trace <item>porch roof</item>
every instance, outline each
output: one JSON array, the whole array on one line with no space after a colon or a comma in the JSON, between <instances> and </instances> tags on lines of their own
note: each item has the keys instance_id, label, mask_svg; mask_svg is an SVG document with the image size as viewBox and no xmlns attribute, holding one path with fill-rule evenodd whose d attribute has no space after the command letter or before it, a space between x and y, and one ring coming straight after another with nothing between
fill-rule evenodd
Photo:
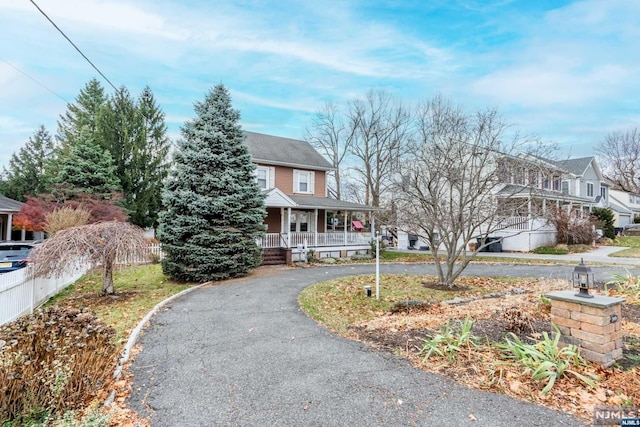
<instances>
[{"instance_id":1,"label":"porch roof","mask_svg":"<svg viewBox=\"0 0 640 427\"><path fill-rule=\"evenodd\" d=\"M372 207L346 201L338 200L326 197L325 197L294 195L287 196L296 203L297 207L309 209L326 209L358 211L371 211L376 210Z\"/></svg>"},{"instance_id":2,"label":"porch roof","mask_svg":"<svg viewBox=\"0 0 640 427\"><path fill-rule=\"evenodd\" d=\"M0 212L5 213L18 213L22 207L23 203L9 198L4 196L5 195L0 195Z\"/></svg>"},{"instance_id":3,"label":"porch roof","mask_svg":"<svg viewBox=\"0 0 640 427\"><path fill-rule=\"evenodd\" d=\"M507 184L495 194L500 197L525 198L535 198L551 200L556 200L564 202L572 202L584 204L595 204L594 200L550 190L538 189L520 185L511 184Z\"/></svg>"}]
</instances>

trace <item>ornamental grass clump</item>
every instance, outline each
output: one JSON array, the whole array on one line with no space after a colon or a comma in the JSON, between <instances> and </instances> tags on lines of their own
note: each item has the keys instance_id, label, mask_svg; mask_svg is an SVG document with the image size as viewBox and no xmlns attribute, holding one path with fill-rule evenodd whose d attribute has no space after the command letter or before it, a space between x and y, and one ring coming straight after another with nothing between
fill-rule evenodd
<instances>
[{"instance_id":1,"label":"ornamental grass clump","mask_svg":"<svg viewBox=\"0 0 640 427\"><path fill-rule=\"evenodd\" d=\"M117 347L114 340L115 330L101 322L91 311L56 306L39 310L32 315L21 318L0 328L0 413L0 419L19 424L47 419L71 410L84 408L86 403L96 397L111 376L117 357Z\"/></svg>"},{"instance_id":2,"label":"ornamental grass clump","mask_svg":"<svg viewBox=\"0 0 640 427\"><path fill-rule=\"evenodd\" d=\"M419 350L419 355L423 355L423 363L425 363L433 354L444 357L451 361L464 349L476 348L479 340L472 332L473 326L473 322L467 318L462 324L459 332L450 326L448 321L443 331L433 336L422 340L422 346Z\"/></svg>"},{"instance_id":3,"label":"ornamental grass clump","mask_svg":"<svg viewBox=\"0 0 640 427\"><path fill-rule=\"evenodd\" d=\"M515 333L509 333L505 339L506 343L498 344L498 348L503 351L504 356L508 359L514 360L524 368L525 374L530 374L533 381L547 380L547 383L541 392L544 396L550 391L558 379L571 375L590 387L595 387L595 381L598 377L589 373L584 375L573 369L587 365L586 361L579 355L579 351L576 345L559 346L560 331L554 324L555 334L554 340L550 338L547 332L543 332L543 339L534 344L524 343Z\"/></svg>"}]
</instances>

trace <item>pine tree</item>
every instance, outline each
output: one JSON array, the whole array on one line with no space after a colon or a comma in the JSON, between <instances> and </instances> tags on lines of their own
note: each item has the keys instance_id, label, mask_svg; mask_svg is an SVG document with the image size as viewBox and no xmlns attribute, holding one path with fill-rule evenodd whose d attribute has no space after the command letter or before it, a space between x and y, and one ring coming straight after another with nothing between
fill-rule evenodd
<instances>
[{"instance_id":1,"label":"pine tree","mask_svg":"<svg viewBox=\"0 0 640 427\"><path fill-rule=\"evenodd\" d=\"M27 195L36 195L48 191L50 186L49 177L49 166L53 158L53 154L54 146L52 137L42 124L18 152L13 154L9 163L9 169L4 170L5 181L3 191L5 196L21 201L25 201Z\"/></svg>"},{"instance_id":2,"label":"pine tree","mask_svg":"<svg viewBox=\"0 0 640 427\"><path fill-rule=\"evenodd\" d=\"M71 199L89 195L95 198L109 199L113 191L120 191L120 186L115 173L115 167L110 153L94 141L94 133L90 131L88 127L83 127L80 131L73 146L71 146L68 155L61 160L58 173L54 181L56 195L63 199Z\"/></svg>"},{"instance_id":3,"label":"pine tree","mask_svg":"<svg viewBox=\"0 0 640 427\"><path fill-rule=\"evenodd\" d=\"M133 156L134 174L131 179L133 196L132 201L135 208L131 210L131 221L139 226L146 227L157 225L157 219L162 203L162 189L169 170L168 156L170 148L170 141L167 135L167 127L165 123L165 115L157 105L150 87L145 87L139 98L137 106L142 120L142 130L139 134L139 142Z\"/></svg>"},{"instance_id":4,"label":"pine tree","mask_svg":"<svg viewBox=\"0 0 640 427\"><path fill-rule=\"evenodd\" d=\"M216 85L205 97L204 101L195 103L196 118L185 123L181 130L182 138L178 143L178 149L174 156L174 166L165 187L164 198L165 211L160 213L158 235L166 255L162 263L163 271L175 280L201 282L245 275L250 269L259 265L261 250L255 241L264 234L265 227L263 223L266 214L263 196L254 178L254 166L244 140L244 135L239 123L240 113L232 108L229 92L223 85Z\"/></svg>"},{"instance_id":5,"label":"pine tree","mask_svg":"<svg viewBox=\"0 0 640 427\"><path fill-rule=\"evenodd\" d=\"M98 131L98 126L99 116L107 100L104 89L98 80L94 78L87 83L76 99L76 103L68 104L66 113L60 116L56 138L65 150L68 146L72 145L83 127L87 127L90 132L94 133Z\"/></svg>"}]
</instances>

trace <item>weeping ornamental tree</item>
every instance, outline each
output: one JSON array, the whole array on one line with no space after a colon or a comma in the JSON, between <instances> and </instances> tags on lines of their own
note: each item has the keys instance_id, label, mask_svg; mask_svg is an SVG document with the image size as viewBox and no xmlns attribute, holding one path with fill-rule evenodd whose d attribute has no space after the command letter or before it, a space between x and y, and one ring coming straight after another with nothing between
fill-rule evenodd
<instances>
[{"instance_id":1,"label":"weeping ornamental tree","mask_svg":"<svg viewBox=\"0 0 640 427\"><path fill-rule=\"evenodd\" d=\"M175 280L201 282L245 275L251 269L259 265L261 261L261 250L256 241L264 234L265 228L263 222L266 215L263 196L254 177L254 166L244 140L244 134L239 124L240 113L232 107L229 92L223 85L216 85L205 97L204 101L195 103L196 118L185 123L181 130L182 139L178 141L172 170L166 183L163 200L166 210L160 213L158 233L165 255L162 265L164 273Z\"/></svg>"}]
</instances>

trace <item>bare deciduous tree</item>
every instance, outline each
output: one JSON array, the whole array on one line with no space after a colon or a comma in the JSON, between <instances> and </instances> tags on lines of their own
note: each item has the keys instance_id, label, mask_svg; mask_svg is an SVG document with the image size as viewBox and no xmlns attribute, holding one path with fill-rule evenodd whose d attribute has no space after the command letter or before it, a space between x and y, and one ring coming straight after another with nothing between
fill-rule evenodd
<instances>
[{"instance_id":1,"label":"bare deciduous tree","mask_svg":"<svg viewBox=\"0 0 640 427\"><path fill-rule=\"evenodd\" d=\"M417 234L429 242L436 267L439 284L451 287L477 252L467 253L465 249L468 242L480 237L482 242L490 234L503 227L495 197L495 189L501 182L499 160L515 149L515 139L508 143L503 142L508 127L501 119L494 108L469 114L438 96L419 108L417 121L418 135L411 148L412 158L404 164L401 176L395 187L394 195L400 222L411 234Z\"/></svg>"},{"instance_id":2,"label":"bare deciduous tree","mask_svg":"<svg viewBox=\"0 0 640 427\"><path fill-rule=\"evenodd\" d=\"M334 169L331 173L335 182L335 188L331 190L336 199L341 200L343 183L341 173L341 167L351 148L356 129L352 126L347 126L344 121L337 106L331 102L327 102L321 111L317 113L313 121L311 129L307 129L307 140L327 158L331 163Z\"/></svg>"},{"instance_id":3,"label":"bare deciduous tree","mask_svg":"<svg viewBox=\"0 0 640 427\"><path fill-rule=\"evenodd\" d=\"M640 131L636 128L624 132L616 131L607 135L603 141L598 144L596 151L601 157L607 176L622 190L635 193L640 193Z\"/></svg>"},{"instance_id":4,"label":"bare deciduous tree","mask_svg":"<svg viewBox=\"0 0 640 427\"><path fill-rule=\"evenodd\" d=\"M103 272L103 283L102 290L103 294L114 294L113 277L113 272L116 260L127 255L145 257L147 245L142 229L129 223L110 221L69 228L60 231L34 248L31 254L32 262L31 274L35 277L59 277L63 271L63 266L73 264L79 261L86 262L95 267L101 265Z\"/></svg>"},{"instance_id":5,"label":"bare deciduous tree","mask_svg":"<svg viewBox=\"0 0 640 427\"><path fill-rule=\"evenodd\" d=\"M406 146L409 135L411 122L411 114L404 106L401 101L396 99L389 93L383 90L370 90L364 100L355 100L350 102L348 112L348 127L353 130L354 139L351 146L351 154L357 159L357 163L352 168L355 173L355 178L365 190L365 203L373 207L379 207L382 194L387 190L392 181L392 176L398 171L400 163L406 151Z\"/></svg>"}]
</instances>

